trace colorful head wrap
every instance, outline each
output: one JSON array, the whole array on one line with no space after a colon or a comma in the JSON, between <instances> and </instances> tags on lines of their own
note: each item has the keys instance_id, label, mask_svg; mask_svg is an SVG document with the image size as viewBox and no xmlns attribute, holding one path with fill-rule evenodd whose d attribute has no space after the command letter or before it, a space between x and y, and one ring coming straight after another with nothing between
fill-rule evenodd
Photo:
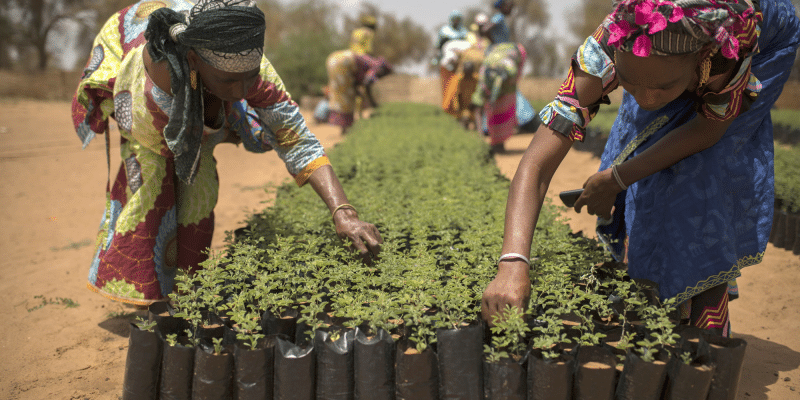
<instances>
[{"instance_id":1,"label":"colorful head wrap","mask_svg":"<svg viewBox=\"0 0 800 400\"><path fill-rule=\"evenodd\" d=\"M252 0L199 0L187 15L165 7L151 13L145 37L148 41L148 52L155 62L166 60L170 68L170 81L173 98L173 104L164 135L169 149L174 153L176 174L186 183L192 183L198 166L203 126L203 119L201 103L201 85L192 89L189 77L190 73L187 53L191 48L208 64L223 71L236 73L259 69L263 50L265 26L265 17Z\"/></svg>"},{"instance_id":2,"label":"colorful head wrap","mask_svg":"<svg viewBox=\"0 0 800 400\"><path fill-rule=\"evenodd\" d=\"M742 40L746 41L748 45L760 17L745 0L677 0L673 1L661 0L619 0L614 2L615 7L607 22L610 35L608 44L621 50L643 57L651 55L677 55L697 52L710 43L713 50L719 50L723 56L729 59L738 59Z\"/></svg>"}]
</instances>

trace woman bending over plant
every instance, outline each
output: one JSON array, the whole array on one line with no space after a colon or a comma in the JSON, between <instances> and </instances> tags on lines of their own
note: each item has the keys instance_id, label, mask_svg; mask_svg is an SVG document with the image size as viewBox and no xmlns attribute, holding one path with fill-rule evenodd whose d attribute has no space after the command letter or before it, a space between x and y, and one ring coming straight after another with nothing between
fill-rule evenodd
<instances>
[{"instance_id":1,"label":"woman bending over plant","mask_svg":"<svg viewBox=\"0 0 800 400\"><path fill-rule=\"evenodd\" d=\"M542 126L536 132L513 179L507 203L503 249L496 278L489 284L483 295L483 315L488 321L507 304L523 307L530 292L528 257L535 226L550 180L575 140L583 140L585 129L601 104L609 104L608 94L622 85L624 98L602 157L600 171L587 179L583 193L574 205L577 212L585 205L590 214L599 216L597 234L618 261L627 260L629 276L656 282L661 299L673 298L680 303L684 323L729 335L728 282L739 276L741 268L761 262L771 229L774 191L773 144L770 111L789 75L800 40L800 23L789 0L625 0L615 2L614 10L573 55L571 69L555 100L541 111Z\"/></svg>"},{"instance_id":2,"label":"woman bending over plant","mask_svg":"<svg viewBox=\"0 0 800 400\"><path fill-rule=\"evenodd\" d=\"M247 150L259 153L275 149L299 185L310 184L332 212L338 236L349 239L364 256L379 253L381 237L374 225L360 221L354 208L349 203L320 143L308 129L296 103L289 96L278 74L263 54L265 15L249 0L200 0L196 4L183 0L140 1L110 17L95 40L91 56L73 101L73 121L85 147L97 133L108 132L109 117L116 119L121 136L122 166L116 178L108 184L106 207L97 242L97 249L89 274L89 288L115 300L142 306L166 298L173 288L176 269L195 271L211 243L218 187L213 148L223 141L242 143Z\"/></svg>"}]
</instances>

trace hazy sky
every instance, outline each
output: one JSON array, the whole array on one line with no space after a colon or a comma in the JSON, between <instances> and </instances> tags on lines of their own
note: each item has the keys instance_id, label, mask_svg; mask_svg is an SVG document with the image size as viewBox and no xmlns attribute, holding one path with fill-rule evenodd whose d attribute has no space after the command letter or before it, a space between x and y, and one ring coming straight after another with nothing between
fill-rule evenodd
<instances>
[{"instance_id":1,"label":"hazy sky","mask_svg":"<svg viewBox=\"0 0 800 400\"><path fill-rule=\"evenodd\" d=\"M408 17L424 27L430 32L432 42L439 27L448 22L449 13L454 10L465 11L470 8L476 7L485 9L487 13L492 11L491 7L486 5L485 1L478 0L474 1L464 0L369 0L385 13L391 13L400 19ZM566 27L565 19L569 17L570 11L575 9L581 2L581 0L544 0L549 8L550 16L550 28L554 36L564 36L561 32L566 32L567 37L571 39L572 35ZM331 3L336 4L342 12L355 16L360 10L361 0L331 0ZM398 68L404 72L423 74L428 73L423 64ZM289 3L291 0L280 0L284 3Z\"/></svg>"},{"instance_id":2,"label":"hazy sky","mask_svg":"<svg viewBox=\"0 0 800 400\"><path fill-rule=\"evenodd\" d=\"M441 25L445 23L451 11L457 9L463 11L471 7L485 8L490 11L483 1L451 0L372 0L371 3L375 4L381 11L394 14L399 17L410 17L432 32ZM563 27L564 12L572 9L580 4L581 0L544 0L550 9L551 17L551 23ZM335 0L331 2L338 5L344 11L358 13L361 0Z\"/></svg>"}]
</instances>

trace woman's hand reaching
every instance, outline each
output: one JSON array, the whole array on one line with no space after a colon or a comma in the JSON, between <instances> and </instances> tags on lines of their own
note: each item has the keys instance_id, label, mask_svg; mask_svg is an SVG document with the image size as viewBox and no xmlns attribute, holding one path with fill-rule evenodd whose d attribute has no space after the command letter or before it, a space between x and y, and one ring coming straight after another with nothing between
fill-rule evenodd
<instances>
[{"instance_id":1,"label":"woman's hand reaching","mask_svg":"<svg viewBox=\"0 0 800 400\"><path fill-rule=\"evenodd\" d=\"M343 208L338 210L334 213L333 218L337 235L342 239L351 243L351 248L357 251L364 262L369 264L379 255L383 241L379 232L374 225L360 220L355 210L348 208Z\"/></svg>"},{"instance_id":2,"label":"woman's hand reaching","mask_svg":"<svg viewBox=\"0 0 800 400\"><path fill-rule=\"evenodd\" d=\"M484 292L482 297L481 312L482 317L490 326L494 325L494 316L500 314L508 305L524 311L527 307L530 296L531 290L529 272L530 268L528 264L522 261L504 261L499 264L497 276L487 287Z\"/></svg>"},{"instance_id":3,"label":"woman's hand reaching","mask_svg":"<svg viewBox=\"0 0 800 400\"><path fill-rule=\"evenodd\" d=\"M341 184L335 174L331 165L323 165L311 174L309 182L316 192L325 202L331 211L337 235L344 241L349 241L351 249L358 251L364 262L370 263L379 255L383 241L380 234L374 225L360 220L356 210L348 201Z\"/></svg>"},{"instance_id":4,"label":"woman's hand reaching","mask_svg":"<svg viewBox=\"0 0 800 400\"><path fill-rule=\"evenodd\" d=\"M575 211L580 213L582 207L585 205L589 214L594 215L609 221L611 214L617 195L622 189L613 176L611 168L596 173L587 179L583 186L584 191L575 203L574 207Z\"/></svg>"}]
</instances>

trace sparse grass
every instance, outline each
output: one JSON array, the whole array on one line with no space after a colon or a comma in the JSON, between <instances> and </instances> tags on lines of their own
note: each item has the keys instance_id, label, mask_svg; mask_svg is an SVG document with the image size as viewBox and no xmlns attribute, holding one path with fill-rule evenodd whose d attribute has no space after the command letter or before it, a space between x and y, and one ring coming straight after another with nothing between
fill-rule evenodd
<instances>
[{"instance_id":1,"label":"sparse grass","mask_svg":"<svg viewBox=\"0 0 800 400\"><path fill-rule=\"evenodd\" d=\"M27 308L27 311L30 312L40 309L47 305L63 305L67 308L75 308L79 306L79 304L73 300L68 298L59 297L55 298L47 298L43 295L34 296L34 299L41 299L41 303L31 308Z\"/></svg>"},{"instance_id":2,"label":"sparse grass","mask_svg":"<svg viewBox=\"0 0 800 400\"><path fill-rule=\"evenodd\" d=\"M85 239L78 242L71 242L65 246L61 247L52 246L50 249L52 251L73 250L92 245L95 242L91 239Z\"/></svg>"}]
</instances>

